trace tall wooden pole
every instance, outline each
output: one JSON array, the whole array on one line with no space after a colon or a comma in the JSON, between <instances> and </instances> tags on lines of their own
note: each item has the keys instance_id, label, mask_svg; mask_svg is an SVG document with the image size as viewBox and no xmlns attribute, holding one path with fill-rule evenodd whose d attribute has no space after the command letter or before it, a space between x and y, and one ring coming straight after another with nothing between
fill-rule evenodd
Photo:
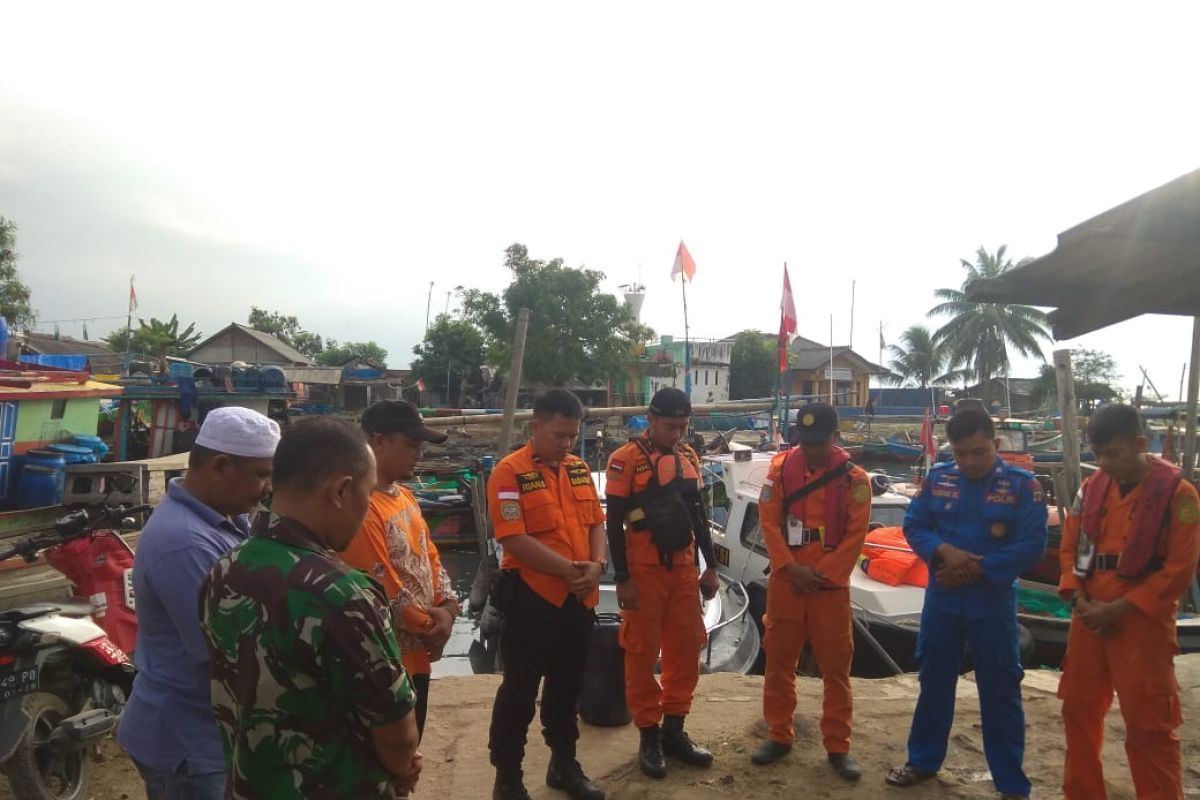
<instances>
[{"instance_id":1,"label":"tall wooden pole","mask_svg":"<svg viewBox=\"0 0 1200 800\"><path fill-rule=\"evenodd\" d=\"M690 338L688 320L688 314L686 296L686 290L687 278L686 273L681 273L680 278L684 319L685 343L684 363L685 371L684 381L685 385L684 390L690 401L692 390L690 350Z\"/></svg>"},{"instance_id":2,"label":"tall wooden pole","mask_svg":"<svg viewBox=\"0 0 1200 800\"><path fill-rule=\"evenodd\" d=\"M1071 362L1070 350L1055 350L1053 356L1057 385L1059 406L1062 416L1063 465L1065 484L1065 496L1059 498L1059 503L1065 508L1070 508L1074 498L1082 483L1080 460L1080 448L1077 415L1077 404Z\"/></svg>"},{"instance_id":3,"label":"tall wooden pole","mask_svg":"<svg viewBox=\"0 0 1200 800\"><path fill-rule=\"evenodd\" d=\"M523 307L519 312L516 327L512 358L506 386L506 393L497 447L497 458L503 458L508 454L512 436L514 417L520 384L526 338L530 315L529 309Z\"/></svg>"},{"instance_id":4,"label":"tall wooden pole","mask_svg":"<svg viewBox=\"0 0 1200 800\"><path fill-rule=\"evenodd\" d=\"M1184 474L1188 480L1195 482L1196 435L1197 431L1196 419L1200 394L1200 315L1193 319L1193 330L1186 411L1185 432L1185 439L1183 451L1183 462Z\"/></svg>"}]
</instances>

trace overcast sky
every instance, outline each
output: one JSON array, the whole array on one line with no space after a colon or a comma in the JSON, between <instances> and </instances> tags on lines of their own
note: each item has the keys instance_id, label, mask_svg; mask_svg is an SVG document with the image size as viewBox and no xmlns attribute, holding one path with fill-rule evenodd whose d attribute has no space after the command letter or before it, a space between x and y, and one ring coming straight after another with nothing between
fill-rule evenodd
<instances>
[{"instance_id":1,"label":"overcast sky","mask_svg":"<svg viewBox=\"0 0 1200 800\"><path fill-rule=\"evenodd\" d=\"M535 256L603 270L610 288L641 278L648 290L642 319L660 333L683 334L679 286L668 277L681 236L699 265L688 295L692 335L717 338L748 327L777 329L782 264L788 261L804 336L824 342L849 340L851 280L857 281L853 344L865 357L877 358L879 324L889 342L933 305L933 289L962 283L959 259L1006 243L1015 259L1049 252L1064 229L1200 166L1200 106L1195 101L1197 4L1011 3L993 4L467 3L445 4L7 4L0 57L0 214L19 223L20 268L43 321L89 318L93 338L123 323L129 274L136 274L141 315L193 320L205 334L246 317L251 304L296 315L308 329L342 340L374 339L389 350L392 367L406 366L423 331L430 279L436 314L456 284L501 291L503 248L522 241ZM1144 365L1161 392L1174 398L1190 342L1190 319L1155 317L1131 321L1068 343L1110 351L1130 387ZM1037 365L1022 362L1013 376L1033 375ZM62 333L80 336L80 324L63 322Z\"/></svg>"}]
</instances>

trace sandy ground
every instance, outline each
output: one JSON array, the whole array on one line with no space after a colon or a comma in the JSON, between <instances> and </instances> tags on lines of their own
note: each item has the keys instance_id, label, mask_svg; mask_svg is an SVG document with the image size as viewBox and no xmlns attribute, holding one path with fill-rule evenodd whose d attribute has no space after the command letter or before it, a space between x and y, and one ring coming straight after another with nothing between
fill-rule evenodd
<instances>
[{"instance_id":1,"label":"sandy ground","mask_svg":"<svg viewBox=\"0 0 1200 800\"><path fill-rule=\"evenodd\" d=\"M970 675L960 681L958 710L948 762L937 780L904 791L884 786L885 770L904 761L904 745L916 693L915 676L854 681L856 715L853 751L866 773L858 785L848 785L834 775L825 761L818 730L820 681L798 678L797 746L785 760L768 767L754 767L748 755L766 731L761 718L761 677L722 674L703 676L688 727L694 738L715 750L716 764L705 771L674 765L665 781L654 781L640 775L633 760L638 736L632 725L618 728L583 727L579 754L587 772L607 789L611 800L706 800L720 798L795 798L801 788L806 798L995 798L984 760L976 691ZM433 683L429 724L424 744L425 770L416 797L489 798L493 773L487 762L486 737L497 676L442 678ZM1059 674L1049 671L1028 672L1023 692L1028 723L1026 768L1035 785L1034 798L1058 798L1064 747L1058 702L1054 695ZM1176 661L1184 705L1183 746L1185 797L1200 795L1200 654ZM99 800L145 800L137 773L113 742L107 742L94 766L89 797ZM1125 729L1116 706L1109 715L1105 765L1111 800L1135 800L1121 743ZM526 762L527 783L534 798L564 797L544 786L543 778L548 754L535 727ZM0 789L0 798L11 798L6 787Z\"/></svg>"}]
</instances>

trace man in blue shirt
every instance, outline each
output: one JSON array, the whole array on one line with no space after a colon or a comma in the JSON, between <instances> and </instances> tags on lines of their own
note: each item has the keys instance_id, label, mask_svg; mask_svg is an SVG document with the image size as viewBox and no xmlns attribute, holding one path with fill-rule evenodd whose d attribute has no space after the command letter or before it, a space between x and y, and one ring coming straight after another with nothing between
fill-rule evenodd
<instances>
[{"instance_id":1,"label":"man in blue shirt","mask_svg":"<svg viewBox=\"0 0 1200 800\"><path fill-rule=\"evenodd\" d=\"M885 780L891 785L910 786L935 776L945 759L954 713L956 683L963 663L965 644L970 643L980 703L984 749L995 787L1005 800L1027 799L1032 785L1022 769L1025 725L1020 688L1022 677L1016 609L1016 577L1040 560L1045 550L1047 513L1037 477L998 458L993 421L980 409L964 409L953 416L946 427L956 463L934 467L908 510L903 529L913 550L928 564L931 577L925 597L917 649L920 689L909 738L907 763L890 771Z\"/></svg>"},{"instance_id":2,"label":"man in blue shirt","mask_svg":"<svg viewBox=\"0 0 1200 800\"><path fill-rule=\"evenodd\" d=\"M273 453L281 435L277 423L253 410L226 406L209 412L197 435L185 477L171 481L166 497L157 507L142 532L135 556L134 585L138 627L135 657L138 674L118 731L118 741L132 757L144 780L148 800L219 800L225 796L226 768L221 741L211 707L208 648L201 630L198 606L199 587L216 561L249 536L248 515L270 489Z\"/></svg>"}]
</instances>

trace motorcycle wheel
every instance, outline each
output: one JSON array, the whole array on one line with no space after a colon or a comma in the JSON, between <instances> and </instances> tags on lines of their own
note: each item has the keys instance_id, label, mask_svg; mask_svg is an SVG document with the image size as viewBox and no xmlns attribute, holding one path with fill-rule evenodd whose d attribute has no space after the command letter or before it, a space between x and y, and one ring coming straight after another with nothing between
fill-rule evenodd
<instances>
[{"instance_id":1,"label":"motorcycle wheel","mask_svg":"<svg viewBox=\"0 0 1200 800\"><path fill-rule=\"evenodd\" d=\"M3 768L17 800L77 800L83 796L91 768L86 749L78 749L65 753L57 752L46 743L49 737L62 720L71 715L66 703L56 695L40 692L28 695L23 700L23 707L31 722L25 737Z\"/></svg>"}]
</instances>

